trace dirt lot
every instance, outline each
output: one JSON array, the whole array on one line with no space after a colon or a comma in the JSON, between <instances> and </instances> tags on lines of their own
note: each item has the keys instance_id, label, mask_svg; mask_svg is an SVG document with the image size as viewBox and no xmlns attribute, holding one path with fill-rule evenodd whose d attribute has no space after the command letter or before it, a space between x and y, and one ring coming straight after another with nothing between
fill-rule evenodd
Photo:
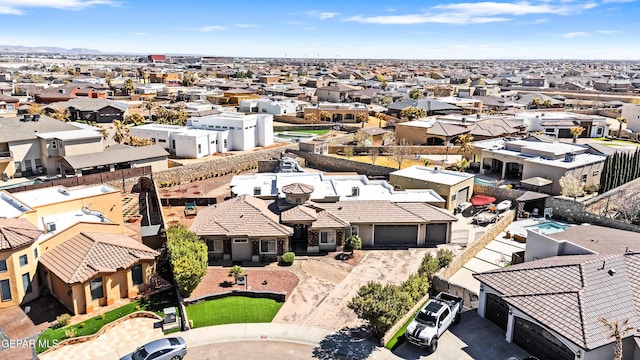
<instances>
[{"instance_id":1,"label":"dirt lot","mask_svg":"<svg viewBox=\"0 0 640 360\"><path fill-rule=\"evenodd\" d=\"M280 268L274 267L255 269L244 269L247 275L247 287L233 284L233 278L228 276L229 268L217 267L210 267L207 272L204 278L198 286L192 293L190 298L197 298L207 295L237 290L246 290L284 292L288 297L299 282L298 278L293 272Z\"/></svg>"}]
</instances>

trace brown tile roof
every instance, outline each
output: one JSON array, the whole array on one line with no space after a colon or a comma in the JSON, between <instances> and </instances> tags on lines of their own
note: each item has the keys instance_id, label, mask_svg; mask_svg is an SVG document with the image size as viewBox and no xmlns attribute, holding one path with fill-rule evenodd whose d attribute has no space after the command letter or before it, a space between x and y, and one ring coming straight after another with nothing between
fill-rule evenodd
<instances>
[{"instance_id":1,"label":"brown tile roof","mask_svg":"<svg viewBox=\"0 0 640 360\"><path fill-rule=\"evenodd\" d=\"M449 222L456 221L455 217L443 210L432 205L424 203L398 203L382 200L364 200L360 201L339 201L335 203L313 203L314 206L328 211L340 218L350 223L423 223L430 223Z\"/></svg>"},{"instance_id":2,"label":"brown tile roof","mask_svg":"<svg viewBox=\"0 0 640 360\"><path fill-rule=\"evenodd\" d=\"M297 206L290 209L284 211L280 214L280 218L283 223L289 223L310 222L314 221L318 219L315 209L305 206Z\"/></svg>"},{"instance_id":3,"label":"brown tile roof","mask_svg":"<svg viewBox=\"0 0 640 360\"><path fill-rule=\"evenodd\" d=\"M40 258L40 262L63 281L68 284L82 283L101 273L111 273L131 267L141 260L152 260L160 254L152 249L123 234L85 233L80 233L43 254Z\"/></svg>"},{"instance_id":4,"label":"brown tile roof","mask_svg":"<svg viewBox=\"0 0 640 360\"><path fill-rule=\"evenodd\" d=\"M317 215L318 219L312 223L311 228L319 229L326 228L344 228L349 226L350 224L330 212L322 210Z\"/></svg>"},{"instance_id":5,"label":"brown tile roof","mask_svg":"<svg viewBox=\"0 0 640 360\"><path fill-rule=\"evenodd\" d=\"M458 135L466 133L469 133L469 129L465 127L451 124L444 123L437 121L427 130L427 134L432 135L437 135L449 137Z\"/></svg>"},{"instance_id":6,"label":"brown tile roof","mask_svg":"<svg viewBox=\"0 0 640 360\"><path fill-rule=\"evenodd\" d=\"M640 253L617 253L619 254L559 256L525 263L501 269L473 275L481 282L499 292L505 301L550 329L560 334L584 349L590 350L613 342L608 332L598 318L604 318L610 321L630 319L629 326L640 327L640 278Z\"/></svg>"},{"instance_id":7,"label":"brown tile roof","mask_svg":"<svg viewBox=\"0 0 640 360\"><path fill-rule=\"evenodd\" d=\"M0 251L20 248L32 244L42 233L42 231L25 219L1 218L0 221Z\"/></svg>"},{"instance_id":8,"label":"brown tile roof","mask_svg":"<svg viewBox=\"0 0 640 360\"><path fill-rule=\"evenodd\" d=\"M214 206L208 207L198 213L190 229L200 236L208 235L231 236L246 236L250 237L259 236L287 236L293 234L293 230L286 226L280 224L278 216L271 210L263 200L247 195L241 195L241 196L228 200Z\"/></svg>"},{"instance_id":9,"label":"brown tile roof","mask_svg":"<svg viewBox=\"0 0 640 360\"><path fill-rule=\"evenodd\" d=\"M314 191L314 187L311 185L300 183L293 183L282 187L282 189L283 193L287 194L298 195L310 194Z\"/></svg>"}]
</instances>

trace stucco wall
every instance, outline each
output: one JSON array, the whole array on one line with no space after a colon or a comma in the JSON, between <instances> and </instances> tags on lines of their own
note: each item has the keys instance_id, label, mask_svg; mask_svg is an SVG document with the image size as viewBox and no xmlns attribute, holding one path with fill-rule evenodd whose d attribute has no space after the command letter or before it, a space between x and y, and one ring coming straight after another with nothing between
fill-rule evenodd
<instances>
[{"instance_id":1,"label":"stucco wall","mask_svg":"<svg viewBox=\"0 0 640 360\"><path fill-rule=\"evenodd\" d=\"M296 150L292 151L288 151L305 159L305 161L308 166L322 170L342 172L355 172L369 176L383 176L388 177L389 173L398 170L393 168L363 163L354 161L316 154L313 154Z\"/></svg>"}]
</instances>

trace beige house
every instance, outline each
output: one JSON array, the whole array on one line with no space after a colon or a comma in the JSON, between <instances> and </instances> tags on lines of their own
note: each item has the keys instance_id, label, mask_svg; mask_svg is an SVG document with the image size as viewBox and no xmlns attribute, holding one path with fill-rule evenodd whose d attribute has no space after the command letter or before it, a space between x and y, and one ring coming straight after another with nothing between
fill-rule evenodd
<instances>
[{"instance_id":1,"label":"beige house","mask_svg":"<svg viewBox=\"0 0 640 360\"><path fill-rule=\"evenodd\" d=\"M432 189L438 193L445 201L444 208L451 211L460 203L469 201L473 195L474 175L469 173L445 170L440 167L433 167L414 166L390 173L389 182L398 190L421 189Z\"/></svg>"},{"instance_id":2,"label":"beige house","mask_svg":"<svg viewBox=\"0 0 640 360\"><path fill-rule=\"evenodd\" d=\"M362 121L362 119L368 119L369 108L366 105L357 103L336 104L326 103L322 103L315 106L303 108L305 119L310 113L315 117L317 121L354 123Z\"/></svg>"},{"instance_id":3,"label":"beige house","mask_svg":"<svg viewBox=\"0 0 640 360\"><path fill-rule=\"evenodd\" d=\"M14 193L0 192L0 213L8 217L0 221L0 307L17 305L33 300L45 292L54 296L74 314L94 312L100 306L111 305L117 298L131 298L148 289L152 275L155 271L155 258L159 254L138 241L123 234L123 217L120 192L108 185L69 187L56 186Z\"/></svg>"}]
</instances>

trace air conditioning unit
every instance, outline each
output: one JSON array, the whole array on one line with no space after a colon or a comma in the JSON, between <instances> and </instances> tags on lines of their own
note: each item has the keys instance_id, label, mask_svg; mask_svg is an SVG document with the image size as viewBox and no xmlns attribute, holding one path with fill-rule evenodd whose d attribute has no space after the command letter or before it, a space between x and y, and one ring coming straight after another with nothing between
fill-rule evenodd
<instances>
[{"instance_id":1,"label":"air conditioning unit","mask_svg":"<svg viewBox=\"0 0 640 360\"><path fill-rule=\"evenodd\" d=\"M45 228L47 233L56 231L56 223L52 222L47 222L49 223L45 223Z\"/></svg>"},{"instance_id":2,"label":"air conditioning unit","mask_svg":"<svg viewBox=\"0 0 640 360\"><path fill-rule=\"evenodd\" d=\"M358 196L360 195L360 191L359 187L354 187L356 186L352 187L352 196Z\"/></svg>"}]
</instances>

